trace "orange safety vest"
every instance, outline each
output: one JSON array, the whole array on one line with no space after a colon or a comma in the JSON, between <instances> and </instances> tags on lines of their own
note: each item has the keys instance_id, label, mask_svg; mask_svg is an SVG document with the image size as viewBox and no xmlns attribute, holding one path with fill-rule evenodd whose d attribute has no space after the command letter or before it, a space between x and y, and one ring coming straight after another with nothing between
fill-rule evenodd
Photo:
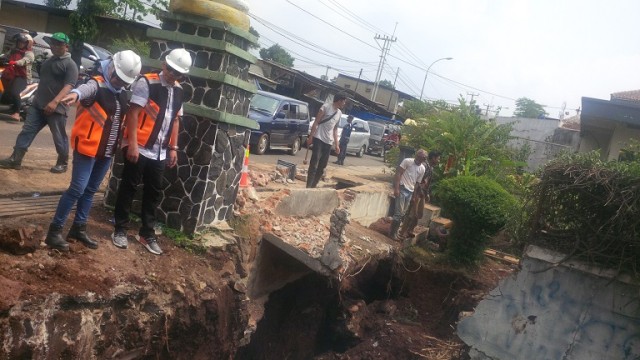
<instances>
[{"instance_id":1,"label":"orange safety vest","mask_svg":"<svg viewBox=\"0 0 640 360\"><path fill-rule=\"evenodd\" d=\"M113 125L119 128L114 130L119 134L122 121L127 110L128 104L124 96L120 96L114 93L109 89L102 76L94 76L91 80L98 82L98 91L94 99L90 99L82 100L77 109L77 113L75 122L71 132L71 143L73 148L81 154L92 157L100 157L104 156L109 142L109 137L112 131ZM113 117L117 108L116 102L120 102L120 121L113 123ZM120 137L112 144L115 148Z\"/></svg>"},{"instance_id":2,"label":"orange safety vest","mask_svg":"<svg viewBox=\"0 0 640 360\"><path fill-rule=\"evenodd\" d=\"M146 105L139 114L138 123L137 140L139 145L148 148L152 148L158 138L159 132L162 130L162 126L165 119L168 96L168 89L163 86L158 73L149 73L142 76L147 82L149 89L149 97ZM161 148L166 148L170 145L176 145L171 142L171 135L175 121L175 117L182 105L184 94L182 87L176 82L173 87L173 96L169 130Z\"/></svg>"}]
</instances>

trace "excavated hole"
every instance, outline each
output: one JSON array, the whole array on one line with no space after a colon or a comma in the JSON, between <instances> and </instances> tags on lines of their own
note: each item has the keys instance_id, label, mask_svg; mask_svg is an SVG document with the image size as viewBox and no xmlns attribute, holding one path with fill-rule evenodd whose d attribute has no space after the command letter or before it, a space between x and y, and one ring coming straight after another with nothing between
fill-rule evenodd
<instances>
[{"instance_id":1,"label":"excavated hole","mask_svg":"<svg viewBox=\"0 0 640 360\"><path fill-rule=\"evenodd\" d=\"M401 281L392 275L392 262L388 260L369 265L355 277L343 280L341 295L339 292L340 284L316 273L312 273L270 294L269 299L265 306L264 315L258 324L249 344L239 349L236 356L237 359L308 359L327 352L342 353L357 345L361 341L346 329L347 321L345 307L360 299L368 304L374 301L395 298L399 295ZM392 284L388 293L387 284Z\"/></svg>"}]
</instances>

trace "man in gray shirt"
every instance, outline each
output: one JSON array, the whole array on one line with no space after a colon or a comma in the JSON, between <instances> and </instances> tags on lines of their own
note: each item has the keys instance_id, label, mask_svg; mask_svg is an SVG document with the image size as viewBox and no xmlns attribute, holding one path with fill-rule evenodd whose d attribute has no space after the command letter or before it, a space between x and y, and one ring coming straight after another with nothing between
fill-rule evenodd
<instances>
[{"instance_id":1,"label":"man in gray shirt","mask_svg":"<svg viewBox=\"0 0 640 360\"><path fill-rule=\"evenodd\" d=\"M69 154L69 142L65 127L67 118L68 106L60 100L74 88L78 78L78 68L68 51L69 37L63 33L58 32L45 39L50 45L53 56L48 59L41 65L39 86L35 93L34 100L27 112L26 120L20 133L17 138L12 155L8 158L0 161L0 168L4 168L20 170L23 157L38 133L46 126L50 128L58 156L56 165L50 169L52 173L66 173Z\"/></svg>"}]
</instances>

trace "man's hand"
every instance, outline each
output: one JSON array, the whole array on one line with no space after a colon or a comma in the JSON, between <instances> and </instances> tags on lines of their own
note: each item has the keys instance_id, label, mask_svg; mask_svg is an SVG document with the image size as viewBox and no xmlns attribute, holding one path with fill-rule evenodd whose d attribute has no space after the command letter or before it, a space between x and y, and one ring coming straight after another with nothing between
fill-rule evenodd
<instances>
[{"instance_id":1,"label":"man's hand","mask_svg":"<svg viewBox=\"0 0 640 360\"><path fill-rule=\"evenodd\" d=\"M61 102L68 106L75 104L76 101L78 101L79 96L77 93L73 93L73 92L62 98Z\"/></svg>"},{"instance_id":2,"label":"man's hand","mask_svg":"<svg viewBox=\"0 0 640 360\"><path fill-rule=\"evenodd\" d=\"M131 162L132 163L137 163L139 155L138 145L136 144L130 144L128 147L126 155L127 160Z\"/></svg>"},{"instance_id":3,"label":"man's hand","mask_svg":"<svg viewBox=\"0 0 640 360\"><path fill-rule=\"evenodd\" d=\"M313 139L313 137L312 136L308 136L306 142L306 143L308 147L312 145Z\"/></svg>"},{"instance_id":4,"label":"man's hand","mask_svg":"<svg viewBox=\"0 0 640 360\"><path fill-rule=\"evenodd\" d=\"M54 113L57 107L59 102L54 99L45 106L44 111L45 115L49 116L50 115Z\"/></svg>"},{"instance_id":5,"label":"man's hand","mask_svg":"<svg viewBox=\"0 0 640 360\"><path fill-rule=\"evenodd\" d=\"M10 66L14 66L16 63L16 61L12 61L14 60L10 61L9 61L8 65Z\"/></svg>"},{"instance_id":6,"label":"man's hand","mask_svg":"<svg viewBox=\"0 0 640 360\"><path fill-rule=\"evenodd\" d=\"M177 151L172 149L169 149L167 155L167 167L169 168L173 168L177 163Z\"/></svg>"},{"instance_id":7,"label":"man's hand","mask_svg":"<svg viewBox=\"0 0 640 360\"><path fill-rule=\"evenodd\" d=\"M335 148L335 152L338 154L340 154L340 147L338 143L336 143Z\"/></svg>"},{"instance_id":8,"label":"man's hand","mask_svg":"<svg viewBox=\"0 0 640 360\"><path fill-rule=\"evenodd\" d=\"M399 188L394 188L394 197L398 198L397 197L399 196L400 192Z\"/></svg>"}]
</instances>

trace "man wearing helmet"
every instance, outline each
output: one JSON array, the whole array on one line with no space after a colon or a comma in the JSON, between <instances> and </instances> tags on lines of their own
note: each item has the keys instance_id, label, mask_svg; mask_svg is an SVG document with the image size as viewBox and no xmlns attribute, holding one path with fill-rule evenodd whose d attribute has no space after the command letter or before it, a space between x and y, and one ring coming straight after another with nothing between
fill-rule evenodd
<instances>
[{"instance_id":1,"label":"man wearing helmet","mask_svg":"<svg viewBox=\"0 0 640 360\"><path fill-rule=\"evenodd\" d=\"M19 111L21 106L21 101L20 94L25 88L31 77L31 65L35 58L29 42L30 36L22 33L18 33L13 37L15 42L15 49L10 52L8 65L2 73L1 79L3 87L5 90L0 101L4 103L10 103L12 106L12 112L11 117L17 121L20 121ZM31 44L34 42L31 38Z\"/></svg>"},{"instance_id":2,"label":"man wearing helmet","mask_svg":"<svg viewBox=\"0 0 640 360\"><path fill-rule=\"evenodd\" d=\"M51 45L52 56L42 63L40 71L40 79L38 87L35 93L33 102L27 111L26 119L21 131L16 140L13 153L9 158L0 160L0 168L4 168L20 170L23 157L38 133L46 126L50 128L58 157L56 165L49 170L53 173L61 173L66 172L69 153L69 143L65 127L66 123L68 106L60 100L74 87L78 77L78 67L72 59L68 51L69 37L63 33L58 32L44 39Z\"/></svg>"},{"instance_id":3,"label":"man wearing helmet","mask_svg":"<svg viewBox=\"0 0 640 360\"><path fill-rule=\"evenodd\" d=\"M163 254L155 236L155 211L161 196L163 173L165 167L175 167L177 160L179 119L182 114L183 90L178 82L188 73L192 63L191 55L185 49L177 48L168 53L164 59L161 72L142 75L132 86L132 96L126 118L126 129L123 143L124 167L115 205L115 227L112 239L115 246L121 248L127 248L128 244L126 231L129 221L129 213L137 185L143 182L143 194L141 210L142 225L139 231L138 241L150 252L157 255Z\"/></svg>"},{"instance_id":4,"label":"man wearing helmet","mask_svg":"<svg viewBox=\"0 0 640 360\"><path fill-rule=\"evenodd\" d=\"M48 232L45 242L49 247L63 251L69 251L69 244L61 235L62 229L74 205L76 205L75 217L67 238L76 240L88 247L94 249L98 247L98 243L88 237L86 230L86 225L93 198L109 168L120 138L122 120L128 108L128 101L122 89L134 82L140 73L141 65L141 58L131 50L115 53L111 59L100 61L99 66L101 75L94 76L65 96L61 101L67 105L72 105L79 101L75 122L71 134L71 144L74 150L73 157L72 177L69 188L62 195Z\"/></svg>"}]
</instances>

